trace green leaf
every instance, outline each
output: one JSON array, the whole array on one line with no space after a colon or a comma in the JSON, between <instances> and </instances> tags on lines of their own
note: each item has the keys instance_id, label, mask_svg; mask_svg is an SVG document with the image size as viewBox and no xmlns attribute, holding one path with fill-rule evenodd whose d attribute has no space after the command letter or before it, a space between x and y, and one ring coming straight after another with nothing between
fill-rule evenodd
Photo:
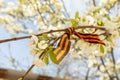
<instances>
[{"instance_id":1,"label":"green leaf","mask_svg":"<svg viewBox=\"0 0 120 80\"><path fill-rule=\"evenodd\" d=\"M111 36L107 37L107 41L112 42L112 41L110 37Z\"/></svg>"},{"instance_id":2,"label":"green leaf","mask_svg":"<svg viewBox=\"0 0 120 80\"><path fill-rule=\"evenodd\" d=\"M78 22L74 19L70 19L71 22L73 26L79 25L78 24Z\"/></svg>"},{"instance_id":3,"label":"green leaf","mask_svg":"<svg viewBox=\"0 0 120 80\"><path fill-rule=\"evenodd\" d=\"M44 39L48 38L48 35L46 34L41 35L44 37L42 38L46 38Z\"/></svg>"},{"instance_id":4,"label":"green leaf","mask_svg":"<svg viewBox=\"0 0 120 80\"><path fill-rule=\"evenodd\" d=\"M36 1L38 0L34 0L34 3L38 2Z\"/></svg>"},{"instance_id":5,"label":"green leaf","mask_svg":"<svg viewBox=\"0 0 120 80\"><path fill-rule=\"evenodd\" d=\"M25 2L25 0L19 0L21 4L24 4Z\"/></svg>"},{"instance_id":6,"label":"green leaf","mask_svg":"<svg viewBox=\"0 0 120 80\"><path fill-rule=\"evenodd\" d=\"M112 19L106 15L105 17L110 21Z\"/></svg>"},{"instance_id":7,"label":"green leaf","mask_svg":"<svg viewBox=\"0 0 120 80\"><path fill-rule=\"evenodd\" d=\"M65 21L69 21L69 19L64 18L63 20Z\"/></svg>"},{"instance_id":8,"label":"green leaf","mask_svg":"<svg viewBox=\"0 0 120 80\"><path fill-rule=\"evenodd\" d=\"M118 30L119 34L120 37L120 30Z\"/></svg>"},{"instance_id":9,"label":"green leaf","mask_svg":"<svg viewBox=\"0 0 120 80\"><path fill-rule=\"evenodd\" d=\"M105 49L104 51L104 46L102 45L100 45L100 52L103 53L104 53Z\"/></svg>"},{"instance_id":10,"label":"green leaf","mask_svg":"<svg viewBox=\"0 0 120 80\"><path fill-rule=\"evenodd\" d=\"M18 78L18 80L24 80L22 78Z\"/></svg>"},{"instance_id":11,"label":"green leaf","mask_svg":"<svg viewBox=\"0 0 120 80\"><path fill-rule=\"evenodd\" d=\"M46 55L43 60L47 66L49 63L48 56Z\"/></svg>"},{"instance_id":12,"label":"green leaf","mask_svg":"<svg viewBox=\"0 0 120 80\"><path fill-rule=\"evenodd\" d=\"M78 18L79 18L79 14L78 10L75 14L75 19Z\"/></svg>"},{"instance_id":13,"label":"green leaf","mask_svg":"<svg viewBox=\"0 0 120 80\"><path fill-rule=\"evenodd\" d=\"M42 37L43 36L38 36L38 41L39 43L42 39L43 41Z\"/></svg>"},{"instance_id":14,"label":"green leaf","mask_svg":"<svg viewBox=\"0 0 120 80\"><path fill-rule=\"evenodd\" d=\"M43 36L38 36L38 42L40 42L42 40L48 40L48 35L46 34L41 35Z\"/></svg>"},{"instance_id":15,"label":"green leaf","mask_svg":"<svg viewBox=\"0 0 120 80\"><path fill-rule=\"evenodd\" d=\"M104 23L102 21L98 21L97 24L97 25L102 26L104 26Z\"/></svg>"},{"instance_id":16,"label":"green leaf","mask_svg":"<svg viewBox=\"0 0 120 80\"><path fill-rule=\"evenodd\" d=\"M50 58L53 63L58 64L58 60L57 62L56 57L54 53L53 54L53 50L50 50L49 53Z\"/></svg>"},{"instance_id":17,"label":"green leaf","mask_svg":"<svg viewBox=\"0 0 120 80\"><path fill-rule=\"evenodd\" d=\"M80 19L84 22L87 20L84 18Z\"/></svg>"},{"instance_id":18,"label":"green leaf","mask_svg":"<svg viewBox=\"0 0 120 80\"><path fill-rule=\"evenodd\" d=\"M93 13L94 14L98 13L99 12L101 8L98 8L94 10Z\"/></svg>"},{"instance_id":19,"label":"green leaf","mask_svg":"<svg viewBox=\"0 0 120 80\"><path fill-rule=\"evenodd\" d=\"M49 63L48 56L49 54L47 52L43 54L40 58L47 66Z\"/></svg>"}]
</instances>

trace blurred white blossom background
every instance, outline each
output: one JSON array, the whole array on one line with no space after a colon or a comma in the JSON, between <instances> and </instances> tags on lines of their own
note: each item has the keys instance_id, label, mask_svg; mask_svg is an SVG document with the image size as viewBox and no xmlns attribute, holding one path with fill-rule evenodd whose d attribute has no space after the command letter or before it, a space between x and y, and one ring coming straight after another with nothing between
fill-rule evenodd
<instances>
[{"instance_id":1,"label":"blurred white blossom background","mask_svg":"<svg viewBox=\"0 0 120 80\"><path fill-rule=\"evenodd\" d=\"M119 45L120 29L120 1L118 0L42 0L0 0L0 40L10 38L24 36L28 35L32 35L32 39L26 39L4 43L0 44L0 59L1 57L0 63L0 67L4 68L8 68L27 71L26 70L32 65L32 63L36 64L36 66L32 71L35 73L37 73L54 77L58 77L73 80L116 80L120 79L120 53L119 55L120 49ZM69 53L70 53L65 59L61 65L57 65L51 62L47 65L39 60L36 55L39 55L41 51L43 51L55 37L59 37L62 33L62 32L46 35L39 37L33 35L36 34L51 30L62 29L66 28L70 26L78 26L78 25L82 26L83 25L88 25L101 26L107 29L112 35L103 41L106 43L106 46L95 45L91 45L87 43L82 40L77 40L77 41L73 39L71 40L72 44L72 46ZM87 29L84 30L85 33L89 33L93 32L93 30ZM96 31L96 35L97 34L103 33L100 31ZM104 39L104 36L100 36L101 39ZM115 63L113 58L113 57L115 58ZM81 31L79 30L79 32L83 32Z\"/></svg>"}]
</instances>

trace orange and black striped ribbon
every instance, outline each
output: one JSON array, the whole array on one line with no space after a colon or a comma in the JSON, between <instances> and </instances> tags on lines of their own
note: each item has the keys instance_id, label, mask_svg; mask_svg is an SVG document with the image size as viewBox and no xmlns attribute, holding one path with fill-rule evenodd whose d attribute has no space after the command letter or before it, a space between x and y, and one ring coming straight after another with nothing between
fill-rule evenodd
<instances>
[{"instance_id":1,"label":"orange and black striped ribbon","mask_svg":"<svg viewBox=\"0 0 120 80\"><path fill-rule=\"evenodd\" d=\"M85 41L90 43L101 44L105 45L105 43L101 40L99 39L99 35L95 34L83 34L78 32L74 32L74 34Z\"/></svg>"},{"instance_id":2,"label":"orange and black striped ribbon","mask_svg":"<svg viewBox=\"0 0 120 80\"><path fill-rule=\"evenodd\" d=\"M56 56L56 58L59 64L61 61L62 61L69 51L70 49L71 44L70 40L70 36L74 34L75 35L79 37L79 38L84 40L85 41L90 43L101 44L105 45L105 43L101 40L99 39L99 35L95 34L84 34L74 31L76 30L72 27L68 28L67 28L65 33L60 39L60 41L56 48L55 48L53 52Z\"/></svg>"},{"instance_id":3,"label":"orange and black striped ribbon","mask_svg":"<svg viewBox=\"0 0 120 80\"><path fill-rule=\"evenodd\" d=\"M70 49L71 44L70 40L70 37L73 33L74 35L74 28L70 28L72 27L68 28L67 27L65 34L62 36L58 45L57 48L53 49L55 50L53 51L56 56L56 58L59 64L62 60L63 60L69 51Z\"/></svg>"},{"instance_id":4,"label":"orange and black striped ribbon","mask_svg":"<svg viewBox=\"0 0 120 80\"><path fill-rule=\"evenodd\" d=\"M66 33L70 36L74 34L75 35L79 37L79 38L84 40L85 41L90 43L101 44L105 45L105 43L101 40L99 39L99 35L95 34L86 34L80 33L75 31L74 27L71 27L66 29Z\"/></svg>"},{"instance_id":5,"label":"orange and black striped ribbon","mask_svg":"<svg viewBox=\"0 0 120 80\"><path fill-rule=\"evenodd\" d=\"M62 61L69 51L70 49L71 44L70 39L69 39L67 34L64 34L61 38L59 43L57 47L58 48L55 48L53 52L56 56L56 59L58 62L59 63Z\"/></svg>"}]
</instances>

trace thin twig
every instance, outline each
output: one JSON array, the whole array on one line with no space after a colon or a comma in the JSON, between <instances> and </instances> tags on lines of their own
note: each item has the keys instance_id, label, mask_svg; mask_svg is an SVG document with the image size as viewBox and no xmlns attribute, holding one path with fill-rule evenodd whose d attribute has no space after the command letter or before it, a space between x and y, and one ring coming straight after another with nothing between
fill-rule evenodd
<instances>
[{"instance_id":1,"label":"thin twig","mask_svg":"<svg viewBox=\"0 0 120 80\"><path fill-rule=\"evenodd\" d=\"M78 26L74 29L86 28L93 28L97 30L100 29L98 30L103 30L105 32L98 35L102 35L106 36L106 38L111 35L105 28L101 27L94 26L90 25L92 26Z\"/></svg>"},{"instance_id":2,"label":"thin twig","mask_svg":"<svg viewBox=\"0 0 120 80\"><path fill-rule=\"evenodd\" d=\"M23 80L24 80L27 75L32 69L35 65L34 63L32 66L31 64L31 67L26 71L28 72L24 72L26 73L21 77L22 79Z\"/></svg>"},{"instance_id":3,"label":"thin twig","mask_svg":"<svg viewBox=\"0 0 120 80\"><path fill-rule=\"evenodd\" d=\"M52 6L51 8L51 4L49 0L48 2L50 3L48 4L50 8L53 12L52 14L56 14L56 12L53 8ZM63 23L65 22L61 19L58 19Z\"/></svg>"},{"instance_id":4,"label":"thin twig","mask_svg":"<svg viewBox=\"0 0 120 80\"><path fill-rule=\"evenodd\" d=\"M95 0L91 0L93 1L93 5L96 6L96 1Z\"/></svg>"},{"instance_id":5,"label":"thin twig","mask_svg":"<svg viewBox=\"0 0 120 80\"><path fill-rule=\"evenodd\" d=\"M13 38L1 40L0 39L0 43L9 42L10 41L14 41L18 40L25 39L32 37L33 36L25 36L21 37ZM51 33L56 32L60 32L66 30L64 29L62 30L51 30L47 32L39 33L41 34L36 34L36 36L42 36L40 35Z\"/></svg>"},{"instance_id":6,"label":"thin twig","mask_svg":"<svg viewBox=\"0 0 120 80\"><path fill-rule=\"evenodd\" d=\"M45 21L41 14L39 7L38 9L38 4L35 5L37 5L37 9L33 6L34 10L37 10L42 20L42 21L48 28L48 25ZM32 2L29 0L29 1L32 6Z\"/></svg>"},{"instance_id":7,"label":"thin twig","mask_svg":"<svg viewBox=\"0 0 120 80\"><path fill-rule=\"evenodd\" d=\"M61 0L61 1L63 5L63 7L68 17L69 19L70 17L70 16L66 8L63 0Z\"/></svg>"},{"instance_id":8,"label":"thin twig","mask_svg":"<svg viewBox=\"0 0 120 80\"><path fill-rule=\"evenodd\" d=\"M115 65L116 63L114 56L113 48L111 48L111 54L114 66L113 66L115 73L117 80L119 80L119 79L116 69Z\"/></svg>"},{"instance_id":9,"label":"thin twig","mask_svg":"<svg viewBox=\"0 0 120 80\"><path fill-rule=\"evenodd\" d=\"M58 40L61 36L57 38L53 41L55 42L51 42L53 43L49 45L48 46L39 56L39 60L45 52L48 51L49 47L49 46L53 46L56 41L58 41Z\"/></svg>"},{"instance_id":10,"label":"thin twig","mask_svg":"<svg viewBox=\"0 0 120 80\"><path fill-rule=\"evenodd\" d=\"M38 4L37 6L37 10L44 24L48 27L49 27L47 23L45 21L42 15L41 14L39 7L38 9Z\"/></svg>"},{"instance_id":11,"label":"thin twig","mask_svg":"<svg viewBox=\"0 0 120 80\"><path fill-rule=\"evenodd\" d=\"M44 50L39 56L39 60L45 52L50 48L48 47L54 45L55 42L59 40L59 38L62 36L59 37L54 40L54 42L53 42L45 49ZM28 72L24 72L26 73L21 77L22 79L23 80L24 80L27 75L32 69L35 65L35 64L31 65L30 68L26 71Z\"/></svg>"},{"instance_id":12,"label":"thin twig","mask_svg":"<svg viewBox=\"0 0 120 80\"><path fill-rule=\"evenodd\" d=\"M111 56L112 54L113 63L116 64L116 62L114 56L113 48L111 48Z\"/></svg>"},{"instance_id":13,"label":"thin twig","mask_svg":"<svg viewBox=\"0 0 120 80\"><path fill-rule=\"evenodd\" d=\"M110 79L111 80L113 80L108 71L106 68L106 66L102 57L100 57L100 59L102 63L103 67L104 65L105 70L108 75Z\"/></svg>"},{"instance_id":14,"label":"thin twig","mask_svg":"<svg viewBox=\"0 0 120 80\"><path fill-rule=\"evenodd\" d=\"M111 34L106 30L106 29L102 27L92 26L76 26L75 29L82 29L89 28L93 28L97 29L102 30L105 32L101 34L99 35L103 35L107 37ZM32 36L24 36L22 37L12 38L8 39L0 40L0 43L5 43L6 42L19 40L24 39L30 38ZM67 29L62 29L58 30L52 30L38 34L36 34L36 36L40 36L44 34L47 34L57 32L62 32L66 30Z\"/></svg>"},{"instance_id":15,"label":"thin twig","mask_svg":"<svg viewBox=\"0 0 120 80\"><path fill-rule=\"evenodd\" d=\"M85 80L88 80L89 77L89 73L90 69L88 68L86 75Z\"/></svg>"}]
</instances>

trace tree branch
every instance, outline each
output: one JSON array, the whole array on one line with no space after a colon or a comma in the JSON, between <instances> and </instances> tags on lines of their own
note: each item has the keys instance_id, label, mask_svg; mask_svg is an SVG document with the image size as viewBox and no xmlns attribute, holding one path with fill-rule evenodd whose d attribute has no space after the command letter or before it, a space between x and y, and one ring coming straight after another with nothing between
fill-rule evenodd
<instances>
[{"instance_id":1,"label":"tree branch","mask_svg":"<svg viewBox=\"0 0 120 80\"><path fill-rule=\"evenodd\" d=\"M111 80L113 80L111 76L106 68L106 66L102 57L100 57L100 59L102 63L103 67L104 65L105 71L108 75L110 79Z\"/></svg>"},{"instance_id":2,"label":"tree branch","mask_svg":"<svg viewBox=\"0 0 120 80\"><path fill-rule=\"evenodd\" d=\"M56 12L51 6L51 4L49 0L49 5L50 9L54 12L51 14L56 14ZM58 19L63 23L65 22L61 19ZM65 15L64 14L64 16L65 16Z\"/></svg>"},{"instance_id":3,"label":"tree branch","mask_svg":"<svg viewBox=\"0 0 120 80\"><path fill-rule=\"evenodd\" d=\"M42 21L44 24L45 25L48 27L48 25L45 21L41 14L39 7L38 9L38 4L36 4L37 8L37 9L33 6L33 7L35 11L36 9L39 14L42 20ZM29 1L32 6L32 2L29 0Z\"/></svg>"},{"instance_id":4,"label":"tree branch","mask_svg":"<svg viewBox=\"0 0 120 80\"><path fill-rule=\"evenodd\" d=\"M95 0L91 0L93 1L93 5L96 6L96 1Z\"/></svg>"},{"instance_id":5,"label":"tree branch","mask_svg":"<svg viewBox=\"0 0 120 80\"><path fill-rule=\"evenodd\" d=\"M27 71L21 78L23 79L21 80L24 80L27 75L32 69L35 65L34 64L32 65L31 66Z\"/></svg>"},{"instance_id":6,"label":"tree branch","mask_svg":"<svg viewBox=\"0 0 120 80\"><path fill-rule=\"evenodd\" d=\"M85 80L88 80L89 77L89 73L90 69L88 68L86 75Z\"/></svg>"},{"instance_id":7,"label":"tree branch","mask_svg":"<svg viewBox=\"0 0 120 80\"><path fill-rule=\"evenodd\" d=\"M116 63L114 56L113 48L111 48L111 54L114 66L113 66L115 73L117 80L119 80L119 79L116 69L115 65Z\"/></svg>"},{"instance_id":8,"label":"tree branch","mask_svg":"<svg viewBox=\"0 0 120 80\"><path fill-rule=\"evenodd\" d=\"M63 0L61 0L61 1L63 5L63 7L66 13L68 18L70 18L70 17L69 13L68 13Z\"/></svg>"},{"instance_id":9,"label":"tree branch","mask_svg":"<svg viewBox=\"0 0 120 80\"><path fill-rule=\"evenodd\" d=\"M8 39L0 40L0 43L9 42L10 41L14 41L18 40L25 39L32 37L33 36L25 36L21 37L13 38ZM59 32L64 31L64 29L62 30L52 30L38 34L36 34L36 36L40 36L44 34L47 34L55 32Z\"/></svg>"},{"instance_id":10,"label":"tree branch","mask_svg":"<svg viewBox=\"0 0 120 80\"><path fill-rule=\"evenodd\" d=\"M45 49L44 50L39 56L38 58L40 59L45 52L49 49L49 46L53 46L54 44L62 35L61 36L55 39L53 43L52 43ZM27 75L32 69L35 65L36 64L32 64L28 70L27 69L27 73L26 71L25 73L22 77L21 76L22 80L24 80Z\"/></svg>"},{"instance_id":11,"label":"tree branch","mask_svg":"<svg viewBox=\"0 0 120 80\"><path fill-rule=\"evenodd\" d=\"M92 26L72 26L76 29L81 29L90 28L94 28L98 30L99 28L99 30L103 30L105 32L100 34L101 35L103 35L107 37L111 34L106 30L106 29L102 27ZM5 43L6 42L20 40L30 38L32 36L25 36L21 37L13 38L1 40L0 39L0 43ZM57 32L62 32L66 30L67 29L62 29L58 30L52 30L38 34L36 34L36 36L40 36L44 34L47 34Z\"/></svg>"}]
</instances>

